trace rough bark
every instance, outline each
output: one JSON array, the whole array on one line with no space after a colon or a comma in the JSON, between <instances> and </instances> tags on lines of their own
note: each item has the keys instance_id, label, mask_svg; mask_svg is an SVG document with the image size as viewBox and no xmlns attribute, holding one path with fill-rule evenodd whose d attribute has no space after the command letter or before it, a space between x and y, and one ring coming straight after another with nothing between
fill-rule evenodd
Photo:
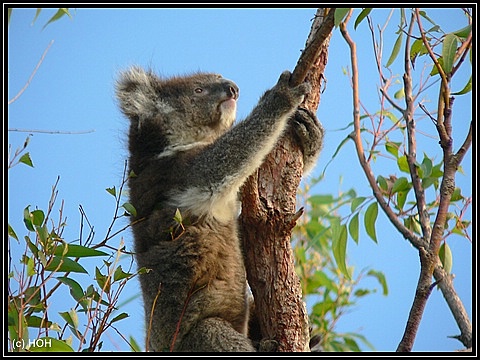
<instances>
[{"instance_id":1,"label":"rough bark","mask_svg":"<svg viewBox=\"0 0 480 360\"><path fill-rule=\"evenodd\" d=\"M290 243L292 230L303 211L296 211L296 193L303 171L303 156L299 145L293 140L294 136L287 131L259 170L248 179L242 190L242 212L240 219L244 244L247 275L255 300L256 312L258 317L262 338L278 342L278 352L309 351L309 334L308 315L303 301L299 279L295 272L294 259ZM304 50L292 75L291 86L299 84L307 79L312 85L312 91L305 99L303 106L315 112L319 104L321 81L327 60L328 44L333 26L333 9L318 9Z\"/></svg>"}]
</instances>

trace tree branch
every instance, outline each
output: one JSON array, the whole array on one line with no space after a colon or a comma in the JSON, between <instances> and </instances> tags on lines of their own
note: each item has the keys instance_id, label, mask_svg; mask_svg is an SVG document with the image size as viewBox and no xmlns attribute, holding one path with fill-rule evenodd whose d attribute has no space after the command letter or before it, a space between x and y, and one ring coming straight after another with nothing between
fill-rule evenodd
<instances>
[{"instance_id":1,"label":"tree branch","mask_svg":"<svg viewBox=\"0 0 480 360\"><path fill-rule=\"evenodd\" d=\"M255 299L255 306L262 338L276 341L278 345L277 352L309 351L309 337L308 315L302 297L300 282L295 272L294 259L290 243L292 230L299 214L295 209L296 191L301 180L303 165L303 156L299 145L294 141L294 137L288 130L267 158L256 174L252 175L242 188L242 212L240 216L248 281ZM320 84L327 59L328 38L333 28L333 9L318 9L306 46L292 74L291 85L297 85L308 79L312 86L312 92L305 97L305 107L316 110L320 97Z\"/></svg>"},{"instance_id":2,"label":"tree branch","mask_svg":"<svg viewBox=\"0 0 480 360\"><path fill-rule=\"evenodd\" d=\"M404 62L404 66L405 72L403 76L405 93L406 110L404 113L407 129L407 139L408 143L407 160L411 177L416 200L416 205L418 212L424 240L428 245L431 235L430 218L426 206L425 195L416 165L416 138L415 121L413 117L414 111L414 106L412 90L412 81L410 61L410 39L412 34L414 22L414 14L412 14L406 40ZM397 348L397 352L410 352L413 346L428 298L431 292L431 282L433 270L432 265L436 264L438 259L436 254L421 246L419 250L421 269L414 299L409 315L403 336Z\"/></svg>"},{"instance_id":3,"label":"tree branch","mask_svg":"<svg viewBox=\"0 0 480 360\"><path fill-rule=\"evenodd\" d=\"M382 209L396 229L417 248L425 246L424 240L417 236L400 221L398 217L393 211L383 197L382 191L376 182L375 177L365 157L364 152L361 135L359 96L359 90L358 69L356 51L356 44L351 38L346 27L348 21L348 17L345 21L340 24L340 30L342 35L350 48L352 71L353 108L354 126L354 131L350 136L354 141L357 154L360 164L366 176L370 186L377 201Z\"/></svg>"}]
</instances>

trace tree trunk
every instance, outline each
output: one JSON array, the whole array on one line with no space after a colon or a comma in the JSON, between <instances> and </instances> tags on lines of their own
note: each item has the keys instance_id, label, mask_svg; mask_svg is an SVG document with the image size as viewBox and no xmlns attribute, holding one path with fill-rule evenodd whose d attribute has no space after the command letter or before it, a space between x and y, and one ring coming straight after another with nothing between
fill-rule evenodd
<instances>
[{"instance_id":1,"label":"tree trunk","mask_svg":"<svg viewBox=\"0 0 480 360\"><path fill-rule=\"evenodd\" d=\"M291 132L287 130L274 149L257 172L249 178L242 189L242 212L240 218L248 280L255 299L255 306L261 333L263 339L274 340L278 343L277 352L303 351L309 351L309 330L308 315L303 301L299 279L295 272L294 259L290 243L292 230L303 210L296 212L296 193L303 171L303 155ZM305 48L292 74L291 85L295 86L306 80L312 84L312 92L306 96L302 106L316 112L319 103L321 81L327 60L327 51L333 25L333 9L318 9Z\"/></svg>"}]
</instances>

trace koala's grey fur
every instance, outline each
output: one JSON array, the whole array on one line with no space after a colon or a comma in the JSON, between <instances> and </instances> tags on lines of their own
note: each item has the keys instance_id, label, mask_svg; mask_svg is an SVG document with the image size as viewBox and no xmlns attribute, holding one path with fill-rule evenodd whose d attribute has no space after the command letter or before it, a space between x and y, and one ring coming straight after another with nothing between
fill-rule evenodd
<instances>
[{"instance_id":1,"label":"koala's grey fur","mask_svg":"<svg viewBox=\"0 0 480 360\"><path fill-rule=\"evenodd\" d=\"M307 83L294 87L288 85L291 74L285 71L275 86L261 97L258 104L245 120L233 126L239 90L236 84L215 74L203 73L163 79L151 72L134 66L121 74L116 85L116 92L121 110L131 121L129 133L129 165L135 176L129 179L130 201L137 211L136 217L132 217L137 266L152 269L146 274L139 275L145 307L147 346L149 351L256 351L247 335L248 312L246 275L237 227L238 204L237 193L243 183L261 164L289 123L298 127L297 133L302 140L307 168L314 163L321 146L323 130L313 114L296 108L310 88ZM173 220L178 208L183 220Z\"/></svg>"}]
</instances>

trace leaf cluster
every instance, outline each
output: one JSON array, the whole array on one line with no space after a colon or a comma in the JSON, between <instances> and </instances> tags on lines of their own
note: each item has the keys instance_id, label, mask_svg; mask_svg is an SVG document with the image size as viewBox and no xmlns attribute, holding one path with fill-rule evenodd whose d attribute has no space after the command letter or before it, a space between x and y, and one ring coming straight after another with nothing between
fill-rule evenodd
<instances>
[{"instance_id":1,"label":"leaf cluster","mask_svg":"<svg viewBox=\"0 0 480 360\"><path fill-rule=\"evenodd\" d=\"M312 333L320 338L320 343L314 348L324 351L360 351L359 341L372 350L372 345L362 334L354 332L338 333L335 329L339 319L355 307L360 299L376 293L378 289L361 286L362 280L369 277L378 281L383 295L388 295L388 288L385 276L382 272L371 269L364 269L356 273L354 267L348 265L347 256L347 244L348 234L358 242L359 225L358 223L361 211L368 203L367 198L357 196L356 191L352 189L335 197L330 194L319 194L310 196L307 200L309 210L307 219L296 227L294 234L294 251L296 262L296 270L300 277L302 285L302 290L307 302L312 304L310 314L310 323L313 328ZM374 216L372 212L375 202L371 202L364 215L365 222L369 223ZM353 209L351 215L344 217L342 213L349 213Z\"/></svg>"},{"instance_id":2,"label":"leaf cluster","mask_svg":"<svg viewBox=\"0 0 480 360\"><path fill-rule=\"evenodd\" d=\"M93 244L94 234L92 227L86 240L81 239L77 242L67 242L62 234L68 222L60 215L59 221L54 221L51 217L57 195L56 183L53 188L47 211L39 209L32 210L30 205L23 210L23 221L27 235L20 237L9 223L8 228L9 253L11 259L18 259L18 263L10 261L8 279L8 338L10 351L74 351L75 343L80 351L91 351L100 350L103 344L102 337L108 329L116 330L115 326L118 321L128 318L128 314L119 310L118 301L127 283L146 269L131 272L133 261L132 255L126 252L122 239L116 248L108 244L127 227L113 232L114 223L122 217L135 213L135 209L127 202L122 203L120 194L110 188L106 190L115 197L115 215L105 239L100 244ZM93 276L95 281L86 283L82 274ZM124 268L125 257L130 258L128 269ZM21 252L20 259L13 255L14 249ZM71 299L66 299L62 294L67 289ZM125 209L124 214L118 215L119 208ZM134 349L132 340L124 339ZM124 178L120 190L127 180ZM63 214L63 203L59 213ZM55 302L55 311L51 306ZM92 268L92 262L87 259L94 259ZM65 301L59 302L62 297Z\"/></svg>"}]
</instances>

